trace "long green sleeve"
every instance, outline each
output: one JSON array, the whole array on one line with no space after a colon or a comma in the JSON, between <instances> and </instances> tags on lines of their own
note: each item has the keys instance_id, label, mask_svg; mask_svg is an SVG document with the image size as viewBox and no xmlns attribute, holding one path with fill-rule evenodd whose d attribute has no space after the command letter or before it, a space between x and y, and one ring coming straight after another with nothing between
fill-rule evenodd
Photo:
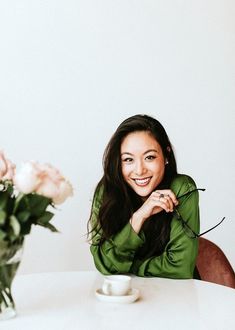
<instances>
[{"instance_id":1,"label":"long green sleeve","mask_svg":"<svg viewBox=\"0 0 235 330\"><path fill-rule=\"evenodd\" d=\"M132 228L129 221L120 232L113 236L110 240L106 241L100 246L98 244L100 237L99 231L94 234L91 247L91 252L93 256L96 267L101 273L106 274L131 273L141 276L155 276L173 278L192 278L198 249L198 240L190 238L185 234L181 221L177 217L173 217L171 224L170 240L168 242L162 255L143 260L139 260L135 258L136 251L145 243L145 236L143 230L137 235ZM198 193L195 192L180 199L180 203L178 209L183 218L195 232L199 232L199 220ZM178 197L187 192L192 190L196 187L194 181L189 177L185 175L178 175L172 182L171 188ZM97 217L102 197L102 190L94 197L92 212L92 221L94 227L97 222Z\"/></svg>"}]
</instances>

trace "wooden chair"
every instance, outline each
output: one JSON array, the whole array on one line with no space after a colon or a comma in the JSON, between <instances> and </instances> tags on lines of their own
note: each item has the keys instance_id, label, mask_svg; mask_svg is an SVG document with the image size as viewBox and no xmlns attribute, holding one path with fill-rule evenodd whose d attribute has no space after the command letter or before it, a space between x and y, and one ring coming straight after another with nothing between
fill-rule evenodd
<instances>
[{"instance_id":1,"label":"wooden chair","mask_svg":"<svg viewBox=\"0 0 235 330\"><path fill-rule=\"evenodd\" d=\"M204 238L200 237L199 240L199 250L197 259L196 264L198 271L202 280L230 287L235 289L235 274L233 269L225 255L221 249L217 245L210 241Z\"/></svg>"}]
</instances>

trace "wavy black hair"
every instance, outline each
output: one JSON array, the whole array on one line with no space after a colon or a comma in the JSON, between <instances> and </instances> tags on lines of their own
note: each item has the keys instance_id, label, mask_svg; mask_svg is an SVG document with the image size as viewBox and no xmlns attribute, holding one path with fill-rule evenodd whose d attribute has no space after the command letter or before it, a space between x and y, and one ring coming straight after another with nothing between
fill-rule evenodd
<instances>
[{"instance_id":1,"label":"wavy black hair","mask_svg":"<svg viewBox=\"0 0 235 330\"><path fill-rule=\"evenodd\" d=\"M90 226L92 215L92 211L88 224L91 229L92 237L94 237L94 233L100 228L101 237L98 244L101 245L104 241L109 239L121 230L129 220L134 212L143 204L142 198L134 192L134 191L125 181L122 174L120 152L122 143L124 139L128 134L139 131L149 132L154 137L161 147L165 160L167 160L164 176L160 184L156 189L168 189L177 172L176 162L171 143L165 130L159 121L154 118L147 115L138 114L128 118L121 123L111 138L105 150L103 158L103 165L104 173L95 190L94 197L102 188L103 194L96 225ZM171 219L173 215L163 211L160 213L152 216L144 223L143 227L146 237L146 243L137 253L140 258L145 258L154 255L160 255L163 251L165 246L169 240Z\"/></svg>"}]
</instances>

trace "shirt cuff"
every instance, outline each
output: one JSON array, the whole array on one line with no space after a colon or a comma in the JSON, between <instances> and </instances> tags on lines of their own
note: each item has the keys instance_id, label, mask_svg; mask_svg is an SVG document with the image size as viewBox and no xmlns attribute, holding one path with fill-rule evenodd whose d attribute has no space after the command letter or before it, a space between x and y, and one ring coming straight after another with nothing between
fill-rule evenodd
<instances>
[{"instance_id":1,"label":"shirt cuff","mask_svg":"<svg viewBox=\"0 0 235 330\"><path fill-rule=\"evenodd\" d=\"M119 250L135 250L143 245L145 241L145 236L143 231L140 232L139 235L134 231L130 223L128 222L120 232L113 237L113 242L114 242L117 247L118 245Z\"/></svg>"}]
</instances>

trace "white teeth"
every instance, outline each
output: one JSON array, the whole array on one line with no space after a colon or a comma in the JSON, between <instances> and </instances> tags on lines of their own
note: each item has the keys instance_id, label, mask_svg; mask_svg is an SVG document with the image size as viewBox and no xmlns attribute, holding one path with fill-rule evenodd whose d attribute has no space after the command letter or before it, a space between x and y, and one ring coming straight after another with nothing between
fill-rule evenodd
<instances>
[{"instance_id":1,"label":"white teeth","mask_svg":"<svg viewBox=\"0 0 235 330\"><path fill-rule=\"evenodd\" d=\"M135 179L136 184L141 186L144 185L148 184L150 180L150 178L147 178L143 179Z\"/></svg>"}]
</instances>

